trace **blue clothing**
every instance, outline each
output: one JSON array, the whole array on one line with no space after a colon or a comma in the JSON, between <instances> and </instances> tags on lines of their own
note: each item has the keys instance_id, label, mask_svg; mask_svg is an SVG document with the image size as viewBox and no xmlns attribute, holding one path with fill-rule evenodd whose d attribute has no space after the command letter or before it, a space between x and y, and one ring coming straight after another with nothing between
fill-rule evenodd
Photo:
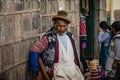
<instances>
[{"instance_id":1,"label":"blue clothing","mask_svg":"<svg viewBox=\"0 0 120 80\"><path fill-rule=\"evenodd\" d=\"M106 30L103 34L99 33L98 40L100 43L101 41L101 48L99 62L101 66L102 64L103 69L104 68L106 63L109 52L109 48L111 39L111 32L108 30Z\"/></svg>"},{"instance_id":2,"label":"blue clothing","mask_svg":"<svg viewBox=\"0 0 120 80\"><path fill-rule=\"evenodd\" d=\"M98 35L98 40L99 42L104 44L104 46L106 46L110 45L111 33L108 29L102 34L100 32Z\"/></svg>"},{"instance_id":3,"label":"blue clothing","mask_svg":"<svg viewBox=\"0 0 120 80\"><path fill-rule=\"evenodd\" d=\"M63 35L61 35L57 34L58 39L60 39L62 43L66 50L67 50L67 41L66 36L67 36L65 32Z\"/></svg>"}]
</instances>

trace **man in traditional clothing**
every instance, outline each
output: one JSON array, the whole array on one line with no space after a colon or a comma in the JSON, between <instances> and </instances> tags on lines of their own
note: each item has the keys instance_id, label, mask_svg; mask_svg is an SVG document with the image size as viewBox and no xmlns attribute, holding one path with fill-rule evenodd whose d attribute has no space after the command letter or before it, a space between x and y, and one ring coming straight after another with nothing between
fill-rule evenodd
<instances>
[{"instance_id":1,"label":"man in traditional clothing","mask_svg":"<svg viewBox=\"0 0 120 80\"><path fill-rule=\"evenodd\" d=\"M52 28L44 34L40 41L33 46L30 51L30 60L31 70L35 71L33 72L37 72L41 71L43 74L45 80L77 80L84 80L84 79L81 73L80 68L79 60L75 45L75 43L73 37L71 33L67 31L68 24L71 22L69 18L67 18L68 15L66 11L62 10L60 11L58 11L58 15L52 17L52 19L54 23ZM40 64L43 62L45 68L46 69L42 68L43 66L43 65L39 67L40 66L37 66L35 67L33 64L39 60L41 58L42 60L42 62L40 61L38 62L40 63L36 65L38 65ZM49 78L46 78L45 76L46 72ZM37 57L37 58L32 57L34 56ZM32 67L34 67L35 68L33 70ZM38 56L39 54L39 58Z\"/></svg>"}]
</instances>

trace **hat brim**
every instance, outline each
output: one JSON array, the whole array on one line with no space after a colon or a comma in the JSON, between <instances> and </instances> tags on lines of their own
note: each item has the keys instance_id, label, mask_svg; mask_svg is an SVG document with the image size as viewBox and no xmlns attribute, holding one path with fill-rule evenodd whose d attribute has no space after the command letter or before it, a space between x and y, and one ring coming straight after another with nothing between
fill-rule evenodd
<instances>
[{"instance_id":1,"label":"hat brim","mask_svg":"<svg viewBox=\"0 0 120 80\"><path fill-rule=\"evenodd\" d=\"M72 23L71 22L68 18L61 16L53 16L52 19L53 21L57 20L61 19L59 20L63 20L67 21L68 24Z\"/></svg>"},{"instance_id":2,"label":"hat brim","mask_svg":"<svg viewBox=\"0 0 120 80\"><path fill-rule=\"evenodd\" d=\"M90 16L87 14L81 13L85 16Z\"/></svg>"}]
</instances>

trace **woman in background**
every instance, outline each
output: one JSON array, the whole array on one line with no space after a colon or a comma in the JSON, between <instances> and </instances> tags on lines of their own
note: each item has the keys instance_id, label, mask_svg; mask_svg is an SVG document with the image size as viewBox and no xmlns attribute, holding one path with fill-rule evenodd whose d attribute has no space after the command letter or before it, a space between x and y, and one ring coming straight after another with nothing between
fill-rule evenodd
<instances>
[{"instance_id":1,"label":"woman in background","mask_svg":"<svg viewBox=\"0 0 120 80\"><path fill-rule=\"evenodd\" d=\"M113 22L112 26L112 30L114 34L114 37L113 38L115 46L114 45L115 49L115 58L113 63L112 68L116 70L116 72L115 76L116 80L120 80L120 21L116 21L114 22Z\"/></svg>"},{"instance_id":2,"label":"woman in background","mask_svg":"<svg viewBox=\"0 0 120 80\"><path fill-rule=\"evenodd\" d=\"M111 38L111 30L110 32L109 27L106 21L101 21L103 22L100 22L98 30L98 40L101 44L101 49L100 54L99 63L102 67L103 71L105 68L105 66L107 58L109 53L109 49Z\"/></svg>"}]
</instances>

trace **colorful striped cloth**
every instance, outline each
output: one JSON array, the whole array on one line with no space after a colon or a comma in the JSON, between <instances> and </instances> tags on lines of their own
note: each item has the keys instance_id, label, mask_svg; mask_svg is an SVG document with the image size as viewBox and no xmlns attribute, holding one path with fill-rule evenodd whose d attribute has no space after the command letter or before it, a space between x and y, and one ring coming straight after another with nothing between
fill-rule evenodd
<instances>
[{"instance_id":1,"label":"colorful striped cloth","mask_svg":"<svg viewBox=\"0 0 120 80\"><path fill-rule=\"evenodd\" d=\"M44 51L44 50L48 48L48 41L47 36L43 36L40 41L35 44L30 50L32 52L36 52L40 53Z\"/></svg>"}]
</instances>

